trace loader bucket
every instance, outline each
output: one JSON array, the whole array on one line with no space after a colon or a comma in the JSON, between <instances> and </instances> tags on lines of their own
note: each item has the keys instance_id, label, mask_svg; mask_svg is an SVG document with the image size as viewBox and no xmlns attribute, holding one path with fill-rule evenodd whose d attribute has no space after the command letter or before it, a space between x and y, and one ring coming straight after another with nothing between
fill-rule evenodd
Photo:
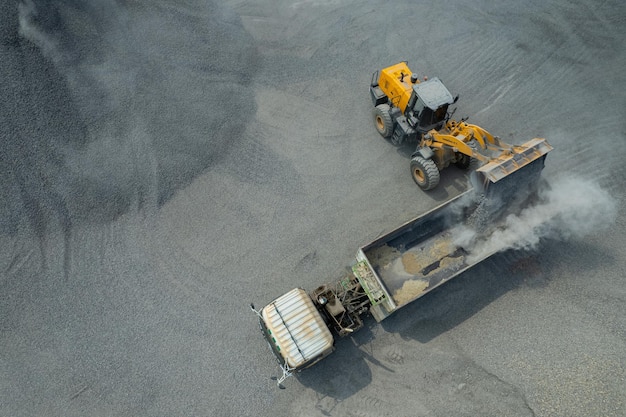
<instances>
[{"instance_id":1,"label":"loader bucket","mask_svg":"<svg viewBox=\"0 0 626 417\"><path fill-rule=\"evenodd\" d=\"M534 161L539 159L545 155L553 149L543 138L535 138L519 146L512 146L510 150L503 153L479 168L476 171L481 173L486 179L494 183L530 164Z\"/></svg>"},{"instance_id":2,"label":"loader bucket","mask_svg":"<svg viewBox=\"0 0 626 417\"><path fill-rule=\"evenodd\" d=\"M498 220L512 213L517 213L535 199L540 188L541 176L547 154L553 148L543 139L534 139L515 149L522 151L506 159L499 159L500 164L495 160L488 163L489 167L485 170L481 167L471 174L473 188L481 196L479 202L480 207L476 209L471 223L475 230L484 231L488 229Z\"/></svg>"}]
</instances>

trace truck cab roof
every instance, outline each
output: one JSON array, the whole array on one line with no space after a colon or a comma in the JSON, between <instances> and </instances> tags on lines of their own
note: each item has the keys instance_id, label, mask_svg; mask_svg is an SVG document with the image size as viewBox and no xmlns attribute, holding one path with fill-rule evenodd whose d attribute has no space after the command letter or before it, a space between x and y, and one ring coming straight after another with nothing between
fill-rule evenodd
<instances>
[{"instance_id":1,"label":"truck cab roof","mask_svg":"<svg viewBox=\"0 0 626 417\"><path fill-rule=\"evenodd\" d=\"M266 336L272 345L273 351L280 356L281 362L286 363L290 368L295 369L306 366L319 357L323 357L334 349L334 339L319 312L308 295L303 289L295 288L264 307L261 313L263 321L266 327Z\"/></svg>"}]
</instances>

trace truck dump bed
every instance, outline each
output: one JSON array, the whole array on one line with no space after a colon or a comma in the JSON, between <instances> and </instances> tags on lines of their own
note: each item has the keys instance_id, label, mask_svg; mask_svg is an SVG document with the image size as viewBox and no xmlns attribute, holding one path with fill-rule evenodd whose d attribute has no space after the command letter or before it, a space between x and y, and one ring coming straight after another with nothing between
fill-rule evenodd
<instances>
[{"instance_id":1,"label":"truck dump bed","mask_svg":"<svg viewBox=\"0 0 626 417\"><path fill-rule=\"evenodd\" d=\"M468 243L487 240L493 232L504 225L507 215L515 213L532 203L545 159L545 154L538 159L477 193L471 189L451 200L408 222L359 249L357 253L357 263L352 269L372 303L370 310L376 321L381 321L399 308L411 302L484 260L498 251L498 247L477 253L468 253L473 247L464 248ZM473 233L472 239L463 239L468 232Z\"/></svg>"},{"instance_id":2,"label":"truck dump bed","mask_svg":"<svg viewBox=\"0 0 626 417\"><path fill-rule=\"evenodd\" d=\"M455 244L456 230L464 215L462 200L468 192L408 222L391 232L360 248L357 254L357 263L353 269L355 274L364 285L372 303L371 312L377 321L381 321L399 308L411 302L466 270L488 256L469 259L466 252Z\"/></svg>"}]
</instances>

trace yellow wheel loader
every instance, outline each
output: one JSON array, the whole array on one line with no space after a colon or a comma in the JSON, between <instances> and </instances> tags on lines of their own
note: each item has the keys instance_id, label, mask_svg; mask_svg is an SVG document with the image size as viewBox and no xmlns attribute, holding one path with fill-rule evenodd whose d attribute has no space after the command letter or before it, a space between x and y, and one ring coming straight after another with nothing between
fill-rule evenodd
<instances>
[{"instance_id":1,"label":"yellow wheel loader","mask_svg":"<svg viewBox=\"0 0 626 417\"><path fill-rule=\"evenodd\" d=\"M380 135L397 146L409 141L417 141L417 147L411 158L410 168L412 176L417 185L424 190L431 190L438 185L440 178L440 171L452 164L477 172L484 188L485 187L536 161L541 160L552 148L543 138L535 138L519 146L507 144L481 127L467 123L465 118L458 121L452 119L448 108L458 100L458 96L453 97L443 83L437 78L419 80L418 76L409 69L407 62L404 61L373 73L370 91L374 107L373 113L375 126Z\"/></svg>"}]
</instances>

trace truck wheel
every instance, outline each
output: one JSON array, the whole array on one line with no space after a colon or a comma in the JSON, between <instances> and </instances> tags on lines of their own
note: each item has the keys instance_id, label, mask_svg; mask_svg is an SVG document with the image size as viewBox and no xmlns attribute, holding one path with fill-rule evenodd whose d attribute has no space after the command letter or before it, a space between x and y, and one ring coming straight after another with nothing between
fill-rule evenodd
<instances>
[{"instance_id":1,"label":"truck wheel","mask_svg":"<svg viewBox=\"0 0 626 417\"><path fill-rule=\"evenodd\" d=\"M387 104L380 104L375 107L374 112L374 120L375 126L380 135L384 138L388 138L392 136L393 130L393 123L390 112L390 106Z\"/></svg>"},{"instance_id":2,"label":"truck wheel","mask_svg":"<svg viewBox=\"0 0 626 417\"><path fill-rule=\"evenodd\" d=\"M412 158L410 165L411 174L416 184L422 189L426 191L435 188L438 184L440 180L440 174L436 165L432 160L424 158L420 156L416 156Z\"/></svg>"}]
</instances>

